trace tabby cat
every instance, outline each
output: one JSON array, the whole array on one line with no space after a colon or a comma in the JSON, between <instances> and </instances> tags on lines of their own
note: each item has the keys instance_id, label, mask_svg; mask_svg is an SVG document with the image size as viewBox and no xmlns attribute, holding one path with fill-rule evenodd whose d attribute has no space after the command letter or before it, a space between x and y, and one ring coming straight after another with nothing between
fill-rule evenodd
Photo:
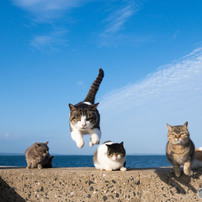
<instances>
[{"instance_id":1,"label":"tabby cat","mask_svg":"<svg viewBox=\"0 0 202 202\"><path fill-rule=\"evenodd\" d=\"M33 168L37 168L39 169L44 168L48 168L52 167L52 162L53 156L51 157L49 153L49 149L47 145L49 143L47 142L45 143L36 143L32 144L29 148L26 149L25 154L26 158L27 166L28 169Z\"/></svg>"},{"instance_id":2,"label":"tabby cat","mask_svg":"<svg viewBox=\"0 0 202 202\"><path fill-rule=\"evenodd\" d=\"M202 168L202 147L199 148L195 150L195 155L194 160L191 167L194 169L198 169Z\"/></svg>"},{"instance_id":3,"label":"tabby cat","mask_svg":"<svg viewBox=\"0 0 202 202\"><path fill-rule=\"evenodd\" d=\"M120 169L122 171L126 171L125 164L126 164L125 155L126 157L126 152L123 145L123 142L119 143L114 143L110 141L107 141L100 145L96 151L95 152L93 157L94 165L97 169L109 171L116 170Z\"/></svg>"},{"instance_id":4,"label":"tabby cat","mask_svg":"<svg viewBox=\"0 0 202 202\"><path fill-rule=\"evenodd\" d=\"M82 148L84 145L83 135L88 134L90 134L90 141L89 143L90 147L94 146L95 144L99 144L101 136L100 123L100 116L97 107L99 103L94 104L95 100L95 97L98 90L100 84L104 76L104 73L102 69L99 69L99 73L97 77L93 83L92 84L86 97L83 102L79 102L79 103L75 105L69 104L70 112L69 121L70 119L70 124L71 136L74 141L75 141L78 148Z\"/></svg>"},{"instance_id":5,"label":"tabby cat","mask_svg":"<svg viewBox=\"0 0 202 202\"><path fill-rule=\"evenodd\" d=\"M195 147L189 136L190 136L188 129L188 122L185 122L184 125L172 126L171 127L168 123L167 125L168 131L167 137L168 135L168 142L166 148L166 154L169 161L173 166L174 171L176 176L180 178L181 173L180 166L182 164L184 164L183 170L185 175L191 176L193 173L191 169L191 164L194 158L194 153Z\"/></svg>"}]
</instances>

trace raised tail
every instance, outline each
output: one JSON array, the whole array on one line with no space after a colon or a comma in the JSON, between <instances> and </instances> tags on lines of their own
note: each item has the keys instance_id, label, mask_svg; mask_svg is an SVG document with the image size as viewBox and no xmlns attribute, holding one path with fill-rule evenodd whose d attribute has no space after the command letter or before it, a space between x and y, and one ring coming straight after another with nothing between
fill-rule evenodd
<instances>
[{"instance_id":1,"label":"raised tail","mask_svg":"<svg viewBox=\"0 0 202 202\"><path fill-rule=\"evenodd\" d=\"M85 99L84 98L84 102L91 102L89 103L94 104L96 94L99 88L99 86L104 76L104 72L100 67L99 72L99 73L97 77L92 84Z\"/></svg>"}]
</instances>

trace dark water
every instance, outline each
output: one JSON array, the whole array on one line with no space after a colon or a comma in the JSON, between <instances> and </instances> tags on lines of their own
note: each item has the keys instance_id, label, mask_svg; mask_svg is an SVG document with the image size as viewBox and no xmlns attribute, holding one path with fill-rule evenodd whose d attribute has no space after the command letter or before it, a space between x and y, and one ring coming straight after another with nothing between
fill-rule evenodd
<instances>
[{"instance_id":1,"label":"dark water","mask_svg":"<svg viewBox=\"0 0 202 202\"><path fill-rule=\"evenodd\" d=\"M170 166L170 165L165 155L129 155L127 156L126 157L126 167L129 168L142 168L161 167ZM93 162L93 156L89 155L55 155L53 159L53 164L52 162L53 167L94 167ZM26 165L25 156L21 155L17 156L4 155L0 155L0 166L15 166L26 167Z\"/></svg>"}]
</instances>

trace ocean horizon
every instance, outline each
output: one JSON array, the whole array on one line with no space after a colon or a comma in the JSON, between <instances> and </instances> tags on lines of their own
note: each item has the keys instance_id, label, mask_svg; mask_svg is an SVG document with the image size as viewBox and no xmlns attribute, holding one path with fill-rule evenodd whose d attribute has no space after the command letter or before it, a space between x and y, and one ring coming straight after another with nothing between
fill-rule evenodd
<instances>
[{"instance_id":1,"label":"ocean horizon","mask_svg":"<svg viewBox=\"0 0 202 202\"><path fill-rule=\"evenodd\" d=\"M126 155L126 167L129 168L149 168L164 167L171 166L166 157L166 155L147 155L140 154L136 155ZM93 160L93 155L66 155L50 154L54 156L52 163L53 168L54 167L94 167ZM5 154L0 154L0 166L11 166L22 167L26 167L27 165L25 158L25 155L21 154L9 154L3 153Z\"/></svg>"}]
</instances>

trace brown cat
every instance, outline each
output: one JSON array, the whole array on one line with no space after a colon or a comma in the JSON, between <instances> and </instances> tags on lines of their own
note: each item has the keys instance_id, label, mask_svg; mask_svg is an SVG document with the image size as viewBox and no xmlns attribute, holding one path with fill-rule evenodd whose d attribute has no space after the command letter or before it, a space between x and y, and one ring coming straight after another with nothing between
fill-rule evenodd
<instances>
[{"instance_id":1,"label":"brown cat","mask_svg":"<svg viewBox=\"0 0 202 202\"><path fill-rule=\"evenodd\" d=\"M166 154L169 161L173 166L174 171L176 176L178 177L181 175L180 166L181 164L185 164L183 170L185 175L191 176L193 173L191 170L191 164L194 158L194 152L195 148L194 145L189 136L190 136L188 129L188 122L185 122L184 125L172 126L171 127L168 123L167 125L168 131L167 137L168 135L168 142L166 148Z\"/></svg>"},{"instance_id":2,"label":"brown cat","mask_svg":"<svg viewBox=\"0 0 202 202\"><path fill-rule=\"evenodd\" d=\"M199 148L195 150L195 155L194 160L192 164L192 168L194 169L198 169L202 168L202 147Z\"/></svg>"},{"instance_id":3,"label":"brown cat","mask_svg":"<svg viewBox=\"0 0 202 202\"><path fill-rule=\"evenodd\" d=\"M52 162L53 156L50 156L49 151L48 145L47 147L48 142L45 143L36 143L32 144L29 148L26 149L25 154L27 163L27 167L28 169L33 168L39 168L37 169L46 168L51 168L52 166Z\"/></svg>"}]
</instances>

